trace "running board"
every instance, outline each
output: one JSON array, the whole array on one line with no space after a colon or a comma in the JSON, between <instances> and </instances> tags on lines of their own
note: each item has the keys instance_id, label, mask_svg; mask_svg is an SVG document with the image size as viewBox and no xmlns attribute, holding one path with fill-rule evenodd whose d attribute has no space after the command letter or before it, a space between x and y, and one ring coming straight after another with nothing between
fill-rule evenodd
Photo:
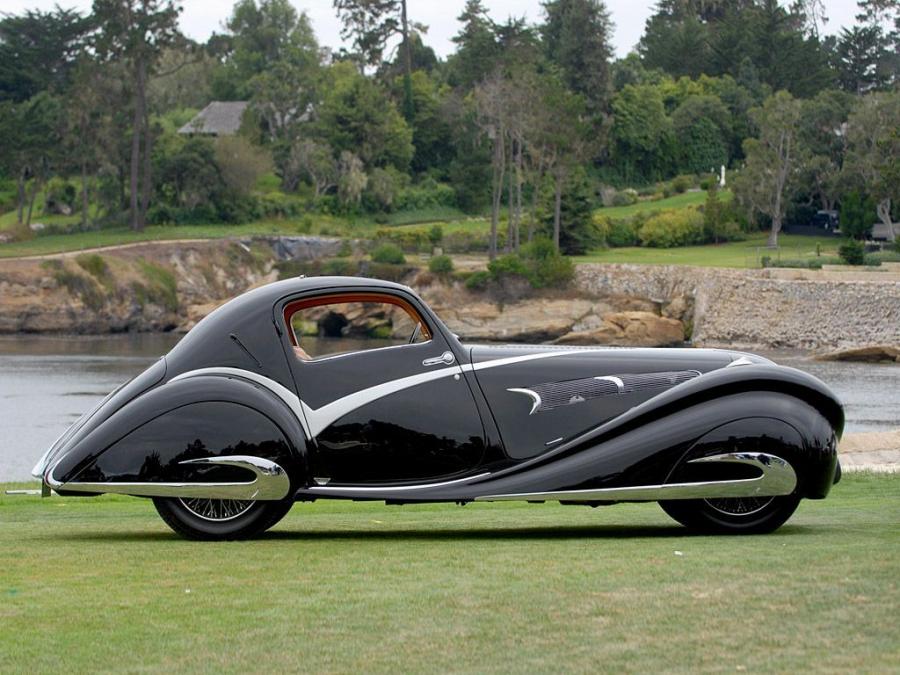
<instances>
[{"instance_id":1,"label":"running board","mask_svg":"<svg viewBox=\"0 0 900 675\"><path fill-rule=\"evenodd\" d=\"M762 474L756 478L722 481L711 481L596 489L488 495L476 497L476 501L511 501L516 500L539 501L648 501L746 497L760 497L789 495L794 491L797 481L796 473L789 463L779 457L764 453L745 452L721 454L692 460L688 463L711 463L715 462L748 465L758 468Z\"/></svg>"},{"instance_id":2,"label":"running board","mask_svg":"<svg viewBox=\"0 0 900 675\"><path fill-rule=\"evenodd\" d=\"M59 483L52 478L52 470L46 474L46 485L56 491L74 492L123 494L131 496L245 500L249 501L280 500L289 494L290 481L284 469L276 463L259 457L236 455L185 460L179 464L206 464L238 467L252 472L255 476L251 482L205 483L177 482L78 482Z\"/></svg>"}]
</instances>

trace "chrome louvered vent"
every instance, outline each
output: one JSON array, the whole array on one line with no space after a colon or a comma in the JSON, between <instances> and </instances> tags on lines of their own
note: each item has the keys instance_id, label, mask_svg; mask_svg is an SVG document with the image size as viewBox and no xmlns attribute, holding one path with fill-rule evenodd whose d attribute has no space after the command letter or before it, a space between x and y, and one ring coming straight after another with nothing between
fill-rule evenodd
<instances>
[{"instance_id":1,"label":"chrome louvered vent","mask_svg":"<svg viewBox=\"0 0 900 675\"><path fill-rule=\"evenodd\" d=\"M649 390L656 390L669 388L698 377L701 373L695 370L685 370L592 377L566 381L542 383L525 388L510 389L511 392L525 394L531 397L533 402L531 414L537 413L602 397L627 394Z\"/></svg>"}]
</instances>

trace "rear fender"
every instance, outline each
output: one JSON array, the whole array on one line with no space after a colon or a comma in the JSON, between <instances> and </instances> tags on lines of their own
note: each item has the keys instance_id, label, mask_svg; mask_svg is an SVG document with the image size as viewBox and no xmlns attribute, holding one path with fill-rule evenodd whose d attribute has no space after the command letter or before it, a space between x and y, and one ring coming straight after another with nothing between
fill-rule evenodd
<instances>
[{"instance_id":1,"label":"rear fender","mask_svg":"<svg viewBox=\"0 0 900 675\"><path fill-rule=\"evenodd\" d=\"M284 484L303 485L306 473L306 446L303 425L281 399L265 388L240 378L209 375L172 381L145 394L122 408L81 440L52 465L45 475L45 482L60 493L72 492L87 493L116 492L146 496L203 496L227 498L282 498L288 491ZM168 494L163 485L189 486L195 484L243 485L238 491L183 488L178 494ZM276 489L259 492L250 486L266 485L267 478L275 478Z\"/></svg>"}]
</instances>

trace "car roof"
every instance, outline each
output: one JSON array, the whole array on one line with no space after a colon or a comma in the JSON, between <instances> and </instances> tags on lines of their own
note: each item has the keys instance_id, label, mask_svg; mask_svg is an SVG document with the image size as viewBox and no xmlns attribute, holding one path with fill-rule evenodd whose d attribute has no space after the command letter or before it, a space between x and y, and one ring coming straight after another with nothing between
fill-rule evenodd
<instances>
[{"instance_id":1,"label":"car roof","mask_svg":"<svg viewBox=\"0 0 900 675\"><path fill-rule=\"evenodd\" d=\"M196 355L205 352L214 364L217 359L216 354L233 351L234 346L228 344L234 335L251 351L262 350L271 336L273 308L280 300L298 293L344 289L370 289L413 293L407 286L383 280L360 277L326 276L295 277L264 285L246 292L228 301L213 311L194 326L170 352L167 358L173 363L185 357L196 366Z\"/></svg>"}]
</instances>

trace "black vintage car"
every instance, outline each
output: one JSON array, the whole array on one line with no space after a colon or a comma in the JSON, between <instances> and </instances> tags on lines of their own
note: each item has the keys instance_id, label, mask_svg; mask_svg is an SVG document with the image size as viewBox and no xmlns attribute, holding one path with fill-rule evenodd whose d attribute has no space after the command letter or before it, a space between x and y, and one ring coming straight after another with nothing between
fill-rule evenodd
<instances>
[{"instance_id":1,"label":"black vintage car","mask_svg":"<svg viewBox=\"0 0 900 675\"><path fill-rule=\"evenodd\" d=\"M250 291L214 311L185 336L174 349L79 420L49 450L34 469L47 494L82 495L113 493L150 497L165 522L183 536L200 539L240 538L261 533L282 518L295 502L323 499L380 500L391 504L518 500L597 506L621 502L658 501L669 516L703 532L772 532L789 518L802 498L823 499L840 476L835 447L844 423L842 406L822 381L757 356L724 350L680 349L564 348L553 346L471 346L462 344L409 287L360 278L318 277L285 280Z\"/></svg>"}]
</instances>

